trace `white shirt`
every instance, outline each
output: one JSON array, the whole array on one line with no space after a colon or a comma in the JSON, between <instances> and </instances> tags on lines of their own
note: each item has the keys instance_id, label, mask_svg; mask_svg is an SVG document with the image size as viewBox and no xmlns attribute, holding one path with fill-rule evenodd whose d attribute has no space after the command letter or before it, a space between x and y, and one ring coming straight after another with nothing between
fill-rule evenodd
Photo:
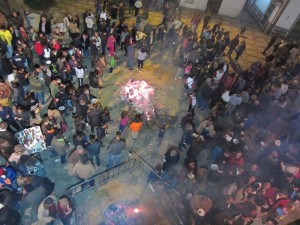
<instances>
[{"instance_id":1,"label":"white shirt","mask_svg":"<svg viewBox=\"0 0 300 225\"><path fill-rule=\"evenodd\" d=\"M138 60L145 60L147 56L147 54L145 51L144 53L141 51L139 51L138 54Z\"/></svg>"},{"instance_id":2,"label":"white shirt","mask_svg":"<svg viewBox=\"0 0 300 225\"><path fill-rule=\"evenodd\" d=\"M50 58L50 56L51 50L49 48L45 48L44 51L43 56L44 54L44 58L48 58L46 59Z\"/></svg>"},{"instance_id":3,"label":"white shirt","mask_svg":"<svg viewBox=\"0 0 300 225\"><path fill-rule=\"evenodd\" d=\"M196 103L196 97L192 95L190 95L191 99L191 103L192 107L195 107Z\"/></svg>"},{"instance_id":4,"label":"white shirt","mask_svg":"<svg viewBox=\"0 0 300 225\"><path fill-rule=\"evenodd\" d=\"M219 70L216 72L216 74L214 78L215 81L218 82L219 82L224 74L224 72Z\"/></svg>"},{"instance_id":5,"label":"white shirt","mask_svg":"<svg viewBox=\"0 0 300 225\"><path fill-rule=\"evenodd\" d=\"M83 68L79 68L75 67L76 74L77 78L81 78L80 79L84 77L84 69Z\"/></svg>"},{"instance_id":6,"label":"white shirt","mask_svg":"<svg viewBox=\"0 0 300 225\"><path fill-rule=\"evenodd\" d=\"M94 22L92 18L90 17L86 17L85 20L85 22L87 26L87 28L93 28Z\"/></svg>"},{"instance_id":7,"label":"white shirt","mask_svg":"<svg viewBox=\"0 0 300 225\"><path fill-rule=\"evenodd\" d=\"M102 11L100 15L100 19L102 19L107 20L107 16L106 12Z\"/></svg>"},{"instance_id":8,"label":"white shirt","mask_svg":"<svg viewBox=\"0 0 300 225\"><path fill-rule=\"evenodd\" d=\"M96 46L98 49L101 45L101 38L99 37L94 37L93 35L92 40L95 40L96 42Z\"/></svg>"},{"instance_id":9,"label":"white shirt","mask_svg":"<svg viewBox=\"0 0 300 225\"><path fill-rule=\"evenodd\" d=\"M194 82L194 79L190 77L188 77L186 81L186 83L189 89L192 89L192 86Z\"/></svg>"}]
</instances>

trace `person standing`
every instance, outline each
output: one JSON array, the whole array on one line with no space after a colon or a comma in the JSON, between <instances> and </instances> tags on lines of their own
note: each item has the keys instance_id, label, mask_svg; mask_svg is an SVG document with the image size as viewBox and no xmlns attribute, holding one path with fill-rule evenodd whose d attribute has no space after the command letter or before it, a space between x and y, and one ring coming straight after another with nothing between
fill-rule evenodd
<instances>
[{"instance_id":1,"label":"person standing","mask_svg":"<svg viewBox=\"0 0 300 225\"><path fill-rule=\"evenodd\" d=\"M84 68L82 66L80 62L78 62L77 66L75 68L76 77L78 78L78 83L79 87L82 87L83 85L84 72Z\"/></svg>"},{"instance_id":2,"label":"person standing","mask_svg":"<svg viewBox=\"0 0 300 225\"><path fill-rule=\"evenodd\" d=\"M243 41L241 43L237 48L235 52L236 52L236 55L235 60L236 62L243 53L246 49L246 43L247 42Z\"/></svg>"},{"instance_id":3,"label":"person standing","mask_svg":"<svg viewBox=\"0 0 300 225\"><path fill-rule=\"evenodd\" d=\"M81 184L81 186L83 189L86 183L86 182L84 181L89 180L89 183L90 187L94 185L95 181L94 179L90 179L94 174L96 170L95 166L93 164L89 159L87 154L83 154L85 155L82 155L80 160L75 164L72 171L73 173L77 178Z\"/></svg>"},{"instance_id":4,"label":"person standing","mask_svg":"<svg viewBox=\"0 0 300 225\"><path fill-rule=\"evenodd\" d=\"M264 50L263 53L265 55L267 50L272 47L275 43L277 39L279 33L275 33L271 38L267 46Z\"/></svg>"},{"instance_id":5,"label":"person standing","mask_svg":"<svg viewBox=\"0 0 300 225\"><path fill-rule=\"evenodd\" d=\"M138 66L137 70L141 71L139 72L143 71L144 60L145 60L147 56L147 52L146 52L145 48L143 48L139 50L138 55Z\"/></svg>"},{"instance_id":6,"label":"person standing","mask_svg":"<svg viewBox=\"0 0 300 225\"><path fill-rule=\"evenodd\" d=\"M69 148L69 146L61 131L59 131L53 138L51 142L51 145L54 149L58 155L60 155L61 162L62 166L66 161L66 155L67 151Z\"/></svg>"},{"instance_id":7,"label":"person standing","mask_svg":"<svg viewBox=\"0 0 300 225\"><path fill-rule=\"evenodd\" d=\"M136 25L135 26L136 30L140 30L140 28L142 21L142 15L139 13L137 13L136 18Z\"/></svg>"},{"instance_id":8,"label":"person standing","mask_svg":"<svg viewBox=\"0 0 300 225\"><path fill-rule=\"evenodd\" d=\"M43 225L53 225L56 217L57 215L57 210L56 206L58 201L55 195L50 195L46 197L39 206L38 209L38 224Z\"/></svg>"},{"instance_id":9,"label":"person standing","mask_svg":"<svg viewBox=\"0 0 300 225\"><path fill-rule=\"evenodd\" d=\"M44 94L43 89L45 82L45 81L42 70L41 71L40 65L36 64L34 66L34 70L32 74L29 78L30 86L31 84L31 92L33 92L35 96L35 98L40 104L45 105Z\"/></svg>"},{"instance_id":10,"label":"person standing","mask_svg":"<svg viewBox=\"0 0 300 225\"><path fill-rule=\"evenodd\" d=\"M127 48L126 61L126 66L129 70L133 70L133 67L135 55L135 50L133 45L132 44L128 44Z\"/></svg>"},{"instance_id":11,"label":"person standing","mask_svg":"<svg viewBox=\"0 0 300 225\"><path fill-rule=\"evenodd\" d=\"M127 125L129 121L128 112L126 111L122 111L120 120L119 129L120 132L123 133L125 128Z\"/></svg>"},{"instance_id":12,"label":"person standing","mask_svg":"<svg viewBox=\"0 0 300 225\"><path fill-rule=\"evenodd\" d=\"M73 205L70 199L66 196L61 196L58 201L57 208L57 212L58 216L64 225L70 225L71 223L71 217L73 213Z\"/></svg>"},{"instance_id":13,"label":"person standing","mask_svg":"<svg viewBox=\"0 0 300 225\"><path fill-rule=\"evenodd\" d=\"M195 112L196 100L196 92L194 91L189 97L189 101L188 112L193 116L195 115L194 110Z\"/></svg>"},{"instance_id":14,"label":"person standing","mask_svg":"<svg viewBox=\"0 0 300 225\"><path fill-rule=\"evenodd\" d=\"M232 39L230 43L229 48L227 55L229 57L230 57L232 53L236 48L239 44L239 35L237 35L233 38L235 39Z\"/></svg>"},{"instance_id":15,"label":"person standing","mask_svg":"<svg viewBox=\"0 0 300 225\"><path fill-rule=\"evenodd\" d=\"M135 0L129 0L129 13L135 14L134 13L134 6Z\"/></svg>"},{"instance_id":16,"label":"person standing","mask_svg":"<svg viewBox=\"0 0 300 225\"><path fill-rule=\"evenodd\" d=\"M91 15L92 14L88 14L86 18L85 17L85 21L87 29L87 35L90 37L92 37L93 33L94 20L93 19Z\"/></svg>"},{"instance_id":17,"label":"person standing","mask_svg":"<svg viewBox=\"0 0 300 225\"><path fill-rule=\"evenodd\" d=\"M124 150L126 146L126 142L124 138L121 138L121 132L117 130L116 135L108 147L109 153L109 157L108 166L107 164L108 169L111 169L113 166L115 160L115 166L118 166L120 163L121 154L122 150Z\"/></svg>"},{"instance_id":18,"label":"person standing","mask_svg":"<svg viewBox=\"0 0 300 225\"><path fill-rule=\"evenodd\" d=\"M97 167L100 167L100 151L102 144L96 137L95 135L90 135L88 144L86 148L88 152L88 156L91 161L93 162L93 158L95 157L96 159L96 163Z\"/></svg>"},{"instance_id":19,"label":"person standing","mask_svg":"<svg viewBox=\"0 0 300 225\"><path fill-rule=\"evenodd\" d=\"M136 140L139 132L140 132L142 125L143 125L141 117L139 114L137 114L134 119L130 124L130 128L132 135L133 140Z\"/></svg>"},{"instance_id":20,"label":"person standing","mask_svg":"<svg viewBox=\"0 0 300 225\"><path fill-rule=\"evenodd\" d=\"M109 51L109 56L114 56L115 52L115 46L116 40L112 32L109 37L107 39L107 47Z\"/></svg>"}]
</instances>

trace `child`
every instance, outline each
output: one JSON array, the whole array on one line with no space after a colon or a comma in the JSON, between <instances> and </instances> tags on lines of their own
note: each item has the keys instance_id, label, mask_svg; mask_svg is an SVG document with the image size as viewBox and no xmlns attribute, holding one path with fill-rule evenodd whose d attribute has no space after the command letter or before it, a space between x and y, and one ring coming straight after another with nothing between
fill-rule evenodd
<instances>
[{"instance_id":1,"label":"child","mask_svg":"<svg viewBox=\"0 0 300 225\"><path fill-rule=\"evenodd\" d=\"M122 111L120 121L119 130L122 134L123 133L125 128L127 125L129 121L128 112L126 111Z\"/></svg>"},{"instance_id":2,"label":"child","mask_svg":"<svg viewBox=\"0 0 300 225\"><path fill-rule=\"evenodd\" d=\"M109 62L109 68L110 66L109 70L109 74L112 74L114 66L116 65L116 59L118 59L114 56L112 56Z\"/></svg>"}]
</instances>

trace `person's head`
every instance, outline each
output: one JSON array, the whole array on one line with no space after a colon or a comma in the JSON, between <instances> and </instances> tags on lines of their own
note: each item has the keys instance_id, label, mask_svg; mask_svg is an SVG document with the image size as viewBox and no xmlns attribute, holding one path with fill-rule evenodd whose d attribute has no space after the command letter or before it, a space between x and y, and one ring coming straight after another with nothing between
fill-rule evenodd
<instances>
[{"instance_id":1,"label":"person's head","mask_svg":"<svg viewBox=\"0 0 300 225\"><path fill-rule=\"evenodd\" d=\"M240 151L238 151L237 153L236 151L235 157L236 159L240 159L243 155L244 154Z\"/></svg>"},{"instance_id":2,"label":"person's head","mask_svg":"<svg viewBox=\"0 0 300 225\"><path fill-rule=\"evenodd\" d=\"M254 164L251 165L250 170L252 171L256 171L260 168L259 167L258 165L254 163Z\"/></svg>"},{"instance_id":3,"label":"person's head","mask_svg":"<svg viewBox=\"0 0 300 225\"><path fill-rule=\"evenodd\" d=\"M44 15L41 17L41 21L44 23L47 21L46 17Z\"/></svg>"},{"instance_id":4,"label":"person's head","mask_svg":"<svg viewBox=\"0 0 300 225\"><path fill-rule=\"evenodd\" d=\"M87 154L83 154L81 157L81 160L80 160L82 164L86 165L87 163L88 165L89 159Z\"/></svg>"},{"instance_id":5,"label":"person's head","mask_svg":"<svg viewBox=\"0 0 300 225\"><path fill-rule=\"evenodd\" d=\"M278 158L279 154L277 151L272 151L270 155L271 158L276 159Z\"/></svg>"},{"instance_id":6,"label":"person's head","mask_svg":"<svg viewBox=\"0 0 300 225\"><path fill-rule=\"evenodd\" d=\"M83 145L78 145L76 148L78 154L83 154L84 150L82 146Z\"/></svg>"},{"instance_id":7,"label":"person's head","mask_svg":"<svg viewBox=\"0 0 300 225\"><path fill-rule=\"evenodd\" d=\"M53 206L54 205L55 205L54 199L51 197L47 197L44 201L43 205L45 209L47 209Z\"/></svg>"},{"instance_id":8,"label":"person's head","mask_svg":"<svg viewBox=\"0 0 300 225\"><path fill-rule=\"evenodd\" d=\"M0 209L0 224L11 225L16 225L20 224L21 218L21 217L20 213L16 210L10 207L6 206L4 206L4 207Z\"/></svg>"},{"instance_id":9,"label":"person's head","mask_svg":"<svg viewBox=\"0 0 300 225\"><path fill-rule=\"evenodd\" d=\"M39 64L35 64L34 67L34 69L36 72L40 72L41 70L41 68Z\"/></svg>"},{"instance_id":10,"label":"person's head","mask_svg":"<svg viewBox=\"0 0 300 225\"><path fill-rule=\"evenodd\" d=\"M90 142L92 142L92 143L96 141L96 136L93 134L92 133L89 137Z\"/></svg>"},{"instance_id":11,"label":"person's head","mask_svg":"<svg viewBox=\"0 0 300 225\"><path fill-rule=\"evenodd\" d=\"M24 146L23 146L19 144L14 147L14 152L18 155L22 155L23 154L25 150Z\"/></svg>"},{"instance_id":12,"label":"person's head","mask_svg":"<svg viewBox=\"0 0 300 225\"><path fill-rule=\"evenodd\" d=\"M128 112L126 111L122 111L121 116L121 118L125 118L128 114Z\"/></svg>"},{"instance_id":13,"label":"person's head","mask_svg":"<svg viewBox=\"0 0 300 225\"><path fill-rule=\"evenodd\" d=\"M82 97L79 101L80 105L85 105L87 103L85 99L83 98Z\"/></svg>"}]
</instances>

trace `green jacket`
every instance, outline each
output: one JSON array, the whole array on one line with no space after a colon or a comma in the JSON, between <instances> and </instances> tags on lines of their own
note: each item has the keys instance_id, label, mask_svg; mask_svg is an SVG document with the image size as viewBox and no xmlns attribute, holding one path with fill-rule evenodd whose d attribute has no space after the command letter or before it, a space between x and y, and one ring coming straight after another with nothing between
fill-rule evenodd
<instances>
[{"instance_id":1,"label":"green jacket","mask_svg":"<svg viewBox=\"0 0 300 225\"><path fill-rule=\"evenodd\" d=\"M37 77L33 75L32 74L29 78L30 85L31 87L31 91L35 93L41 93L43 90L44 83L45 81L41 78Z\"/></svg>"}]
</instances>

